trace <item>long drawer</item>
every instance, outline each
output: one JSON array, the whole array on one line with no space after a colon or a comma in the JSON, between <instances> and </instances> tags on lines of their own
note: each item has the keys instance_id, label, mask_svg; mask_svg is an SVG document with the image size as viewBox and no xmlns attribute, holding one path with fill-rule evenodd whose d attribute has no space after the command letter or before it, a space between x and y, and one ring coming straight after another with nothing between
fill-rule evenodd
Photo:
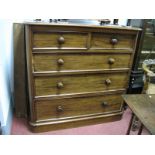
<instances>
[{"instance_id":1,"label":"long drawer","mask_svg":"<svg viewBox=\"0 0 155 155\"><path fill-rule=\"evenodd\" d=\"M35 102L35 106L36 120L41 120L54 118L52 119L59 119L63 118L64 119L67 117L75 117L91 115L110 113L118 111L120 111L122 106L122 98L120 94L114 94L112 95L105 95L86 97L69 98L63 99L59 99L43 100L37 101Z\"/></svg>"},{"instance_id":2,"label":"long drawer","mask_svg":"<svg viewBox=\"0 0 155 155\"><path fill-rule=\"evenodd\" d=\"M76 53L72 54L60 53L52 54L46 53L48 54L33 54L33 68L34 72L54 71L76 70L86 70L105 69L113 69L128 68L130 67L131 59L132 54L112 54L88 53Z\"/></svg>"},{"instance_id":3,"label":"long drawer","mask_svg":"<svg viewBox=\"0 0 155 155\"><path fill-rule=\"evenodd\" d=\"M81 74L65 75L45 76L36 76L34 80L35 84L35 96L58 95L63 94L65 94L84 93L85 92L92 92L117 89L126 88L128 79L128 72L113 73L111 72L112 73L107 73Z\"/></svg>"}]
</instances>

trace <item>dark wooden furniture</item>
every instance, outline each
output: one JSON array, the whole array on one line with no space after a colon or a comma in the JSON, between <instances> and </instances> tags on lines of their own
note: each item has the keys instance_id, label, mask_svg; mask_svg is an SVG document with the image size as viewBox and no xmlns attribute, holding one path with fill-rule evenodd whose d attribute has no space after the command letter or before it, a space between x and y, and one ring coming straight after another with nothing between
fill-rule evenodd
<instances>
[{"instance_id":1,"label":"dark wooden furniture","mask_svg":"<svg viewBox=\"0 0 155 155\"><path fill-rule=\"evenodd\" d=\"M134 115L140 120L142 124L141 125L140 130L139 128L138 134L141 134L143 127L143 125L147 128L150 133L154 135L155 133L155 94L148 95L146 94L137 94L135 95L123 95L123 98L127 105L129 106L133 113L130 121L129 126L127 133L128 134L130 134L130 130L131 128L132 122Z\"/></svg>"},{"instance_id":2,"label":"dark wooden furniture","mask_svg":"<svg viewBox=\"0 0 155 155\"><path fill-rule=\"evenodd\" d=\"M144 89L144 72L142 68L142 64L144 60L153 59L155 58L154 46L155 44L154 26L155 24L154 19L130 19L132 20L128 20L130 26L142 28L142 30L139 35L137 43L136 54L134 58L133 64L131 72L130 77L129 87L127 93L130 94L141 94ZM135 130L139 128L138 124L138 119L134 119L134 122L132 126L132 130ZM150 70L155 71L154 66L150 65Z\"/></svg>"},{"instance_id":3,"label":"dark wooden furniture","mask_svg":"<svg viewBox=\"0 0 155 155\"><path fill-rule=\"evenodd\" d=\"M28 114L27 112L28 102L27 87L27 83L26 76L27 78L26 69L26 52L25 47L24 24L14 23L13 28L14 31L13 36L13 40L14 50L13 48L14 54L14 97L15 109L15 113L17 117L24 117L26 118Z\"/></svg>"},{"instance_id":4,"label":"dark wooden furniture","mask_svg":"<svg viewBox=\"0 0 155 155\"><path fill-rule=\"evenodd\" d=\"M26 23L26 43L27 65L28 85L29 91L30 125L33 131L36 132L60 129L79 126L113 121L121 119L123 111L123 101L121 95L126 92L128 85L128 80L136 47L137 40L140 30L141 29L115 26L102 26L74 25L66 24L64 25L58 24L28 23Z\"/></svg>"},{"instance_id":5,"label":"dark wooden furniture","mask_svg":"<svg viewBox=\"0 0 155 155\"><path fill-rule=\"evenodd\" d=\"M153 59L155 59L155 19L147 19L143 20L143 30L144 28L143 32L144 30L143 34L144 32L143 37L143 41L141 47L142 45L141 49L141 53L139 57L139 61L137 61L137 65L139 70L143 69L142 68L142 64L144 60ZM155 71L155 66L150 66L150 71L151 69L154 73Z\"/></svg>"},{"instance_id":6,"label":"dark wooden furniture","mask_svg":"<svg viewBox=\"0 0 155 155\"><path fill-rule=\"evenodd\" d=\"M153 19L133 19L129 20L130 24L129 24L130 26L142 28L142 30L138 38L138 45L136 49L136 53L137 53L134 58L131 74L129 87L128 92L130 94L141 94L141 93L143 89L143 77L144 73L142 68L142 64L144 60L153 59L155 59L155 20ZM155 73L155 68L154 66L150 66L150 70L154 71Z\"/></svg>"},{"instance_id":7,"label":"dark wooden furniture","mask_svg":"<svg viewBox=\"0 0 155 155\"><path fill-rule=\"evenodd\" d=\"M0 124L0 135L2 135L2 130L1 121Z\"/></svg>"}]
</instances>

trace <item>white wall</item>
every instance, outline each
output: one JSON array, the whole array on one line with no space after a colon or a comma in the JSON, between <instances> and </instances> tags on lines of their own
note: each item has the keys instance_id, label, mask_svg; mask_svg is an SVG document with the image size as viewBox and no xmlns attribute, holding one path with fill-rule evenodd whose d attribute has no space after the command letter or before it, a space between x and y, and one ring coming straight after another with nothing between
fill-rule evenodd
<instances>
[{"instance_id":1,"label":"white wall","mask_svg":"<svg viewBox=\"0 0 155 155\"><path fill-rule=\"evenodd\" d=\"M13 72L14 68L12 67L14 66L13 63L14 58L13 51L13 23L18 22L22 22L25 20L4 20L0 19L0 60L0 120L2 124L3 129L6 131L2 132L5 134L9 134L11 126L12 118L12 104L11 96L13 95L14 89L14 81L13 76L14 78Z\"/></svg>"},{"instance_id":2,"label":"white wall","mask_svg":"<svg viewBox=\"0 0 155 155\"><path fill-rule=\"evenodd\" d=\"M6 126L9 114L11 107L11 94L13 91L13 38L13 25L11 20L0 20L0 58L0 114L1 112L0 118L2 125L2 126Z\"/></svg>"}]
</instances>

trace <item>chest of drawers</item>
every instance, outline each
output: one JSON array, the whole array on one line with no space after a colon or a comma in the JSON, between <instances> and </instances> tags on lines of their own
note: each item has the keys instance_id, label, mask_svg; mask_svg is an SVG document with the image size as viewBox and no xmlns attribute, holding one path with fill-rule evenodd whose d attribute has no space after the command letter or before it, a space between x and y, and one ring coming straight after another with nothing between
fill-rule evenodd
<instances>
[{"instance_id":1,"label":"chest of drawers","mask_svg":"<svg viewBox=\"0 0 155 155\"><path fill-rule=\"evenodd\" d=\"M132 28L111 27L99 26L62 25L26 23L26 46L28 87L29 97L29 120L32 131L37 132L60 129L80 126L100 123L118 120L121 119L123 111L123 101L121 95L126 92L131 67L135 52L137 38L140 30Z\"/></svg>"}]
</instances>

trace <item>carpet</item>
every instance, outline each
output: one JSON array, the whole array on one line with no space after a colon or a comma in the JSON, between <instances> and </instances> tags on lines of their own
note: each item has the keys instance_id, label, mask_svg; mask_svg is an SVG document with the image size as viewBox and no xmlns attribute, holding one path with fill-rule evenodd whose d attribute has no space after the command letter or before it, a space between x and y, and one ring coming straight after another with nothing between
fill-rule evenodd
<instances>
[{"instance_id":1,"label":"carpet","mask_svg":"<svg viewBox=\"0 0 155 155\"><path fill-rule=\"evenodd\" d=\"M122 119L119 121L118 121L107 123L99 124L95 125L91 125L82 127L66 129L62 130L58 130L54 131L39 133L34 133L29 130L28 125L26 119L13 117L13 120L11 134L14 135L125 135L129 124L129 121L131 117L131 113L130 109L126 109L128 110L125 110ZM147 135L149 134L147 130L144 127L142 134L143 135ZM131 134L134 135L138 134L137 133L137 131L133 132L132 130Z\"/></svg>"}]
</instances>

